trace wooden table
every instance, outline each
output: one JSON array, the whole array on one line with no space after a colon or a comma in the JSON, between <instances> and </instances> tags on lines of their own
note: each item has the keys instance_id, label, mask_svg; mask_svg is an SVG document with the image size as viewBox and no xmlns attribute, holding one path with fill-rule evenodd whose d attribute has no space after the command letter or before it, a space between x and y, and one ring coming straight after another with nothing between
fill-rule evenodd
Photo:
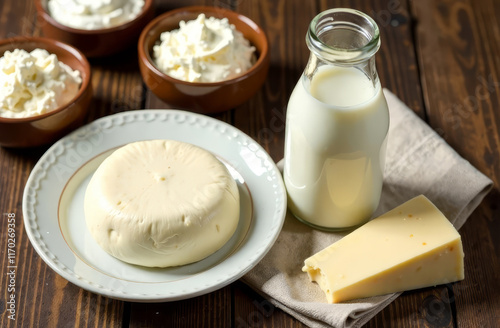
<instances>
[{"instance_id":1,"label":"wooden table","mask_svg":"<svg viewBox=\"0 0 500 328\"><path fill-rule=\"evenodd\" d=\"M435 1L430 0L412 1L405 0L339 1L243 0L177 1L155 0L157 14L173 8L190 4L207 4L230 8L250 17L264 28L271 43L271 66L268 79L258 94L240 107L215 117L232 124L251 136L265 148L276 162L283 157L284 120L288 98L307 61L309 53L304 41L305 32L311 19L319 12L332 7L352 7L363 11L375 18L381 30L382 46L377 56L377 67L383 86L390 89L444 138L457 152L494 181L494 189L471 216L461 230L465 251L466 280L449 286L430 288L405 293L369 321L367 327L500 327L500 192L500 19L500 1L491 0ZM146 304L118 301L88 292L66 281L49 268L33 249L23 228L22 199L23 189L31 170L48 146L36 149L0 149L0 212L15 214L17 273L15 277L16 321L9 320L6 310L8 280L7 261L7 214L2 215L0 223L0 327L7 327L225 327L304 327L300 322L270 304L244 284L238 281L215 292L188 300L166 303ZM92 60L95 95L87 122L117 112L145 108L169 108L145 87L139 74L136 53L133 47L116 57ZM32 1L3 0L0 4L0 38L22 35L41 35Z\"/></svg>"}]
</instances>

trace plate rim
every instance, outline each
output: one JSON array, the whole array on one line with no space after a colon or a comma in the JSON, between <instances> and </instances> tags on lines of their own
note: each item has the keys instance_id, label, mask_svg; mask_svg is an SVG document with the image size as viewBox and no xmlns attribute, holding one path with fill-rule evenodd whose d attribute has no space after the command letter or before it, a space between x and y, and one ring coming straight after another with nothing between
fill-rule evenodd
<instances>
[{"instance_id":1,"label":"plate rim","mask_svg":"<svg viewBox=\"0 0 500 328\"><path fill-rule=\"evenodd\" d=\"M81 288L91 292L115 299L137 302L161 302L181 300L198 296L212 292L226 286L242 277L258 264L269 251L276 241L282 229L286 215L287 201L286 190L279 170L276 164L262 146L256 141L233 125L210 116L177 109L138 109L104 116L86 124L63 137L50 146L39 159L31 171L24 188L22 200L23 224L31 245L42 259L52 270L65 279ZM278 182L274 190L279 190L278 197L274 209L275 229L271 230L269 236L263 239L268 239L268 243L263 248L261 244L256 250L256 257L246 262L247 266L229 275L224 279L208 286L187 292L173 295L161 294L127 294L114 289L107 289L81 277L70 269L53 254L45 243L38 226L38 219L34 211L37 193L40 189L41 182L46 179L47 172L43 166L48 162L52 164L57 161L57 156L63 155L66 148L63 143L76 139L83 133L83 140L88 139L89 133L93 127L101 127L111 124L108 128L113 128L117 125L136 123L137 119L147 122L161 115L169 116L181 115L186 120L192 119L206 121L206 125L212 125L221 127L225 134L230 132L241 137L259 153L259 158L271 164L267 171L278 177L272 182ZM87 159L72 169L70 176L80 169ZM133 120L125 122L126 116L133 116ZM258 211L254 209L255 220L258 221ZM64 185L68 184L69 178L60 183ZM136 136L135 140L148 140ZM249 192L255 192L249 185ZM110 147L100 151L110 150ZM69 247L66 243L64 247ZM59 151L62 146L63 150Z\"/></svg>"}]
</instances>

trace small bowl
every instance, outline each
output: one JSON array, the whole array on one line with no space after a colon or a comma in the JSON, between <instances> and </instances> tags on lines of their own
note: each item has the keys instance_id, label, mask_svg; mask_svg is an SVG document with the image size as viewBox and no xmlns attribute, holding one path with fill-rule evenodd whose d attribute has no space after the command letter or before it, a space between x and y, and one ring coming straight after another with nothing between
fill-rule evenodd
<instances>
[{"instance_id":1,"label":"small bowl","mask_svg":"<svg viewBox=\"0 0 500 328\"><path fill-rule=\"evenodd\" d=\"M108 56L122 51L136 42L142 30L154 16L154 11L153 0L146 0L143 8L140 14L132 20L117 26L108 28L89 30L80 29L69 27L58 22L51 16L47 8L48 0L35 0L38 17L44 36L70 44L82 51L88 57L99 57Z\"/></svg>"},{"instance_id":2,"label":"small bowl","mask_svg":"<svg viewBox=\"0 0 500 328\"><path fill-rule=\"evenodd\" d=\"M59 41L45 38L33 37L17 37L15 38L0 40L0 57L3 57L6 51L12 51L16 49L23 49L29 52L37 48L45 49L50 53L56 55L60 61L71 67L74 70L80 71L82 82L79 91L70 103L65 104L54 110L43 114L24 118L10 118L0 117L0 145L7 147L33 147L51 143L82 124L87 113L92 99L91 71L89 62L81 52L73 47Z\"/></svg>"},{"instance_id":3,"label":"small bowl","mask_svg":"<svg viewBox=\"0 0 500 328\"><path fill-rule=\"evenodd\" d=\"M268 40L263 30L255 23L245 16L226 9L207 6L191 6L169 11L159 16L149 23L141 33L138 44L139 64L142 77L145 83L152 92L165 102L176 107L206 114L219 113L239 106L256 94L263 84L268 72L270 61L269 47ZM244 35L256 49L256 62L248 71L239 76L229 80L208 83L183 81L172 77L162 72L155 64L152 58L153 47L159 40L162 32L178 29L180 20L188 21L196 19L203 12L207 17L214 17L220 19L226 17L231 24Z\"/></svg>"}]
</instances>

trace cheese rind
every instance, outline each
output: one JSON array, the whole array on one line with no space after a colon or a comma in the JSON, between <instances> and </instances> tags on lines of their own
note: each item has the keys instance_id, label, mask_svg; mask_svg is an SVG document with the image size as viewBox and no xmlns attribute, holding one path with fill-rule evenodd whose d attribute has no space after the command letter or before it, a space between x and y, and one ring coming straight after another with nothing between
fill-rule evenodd
<instances>
[{"instance_id":1,"label":"cheese rind","mask_svg":"<svg viewBox=\"0 0 500 328\"><path fill-rule=\"evenodd\" d=\"M84 206L86 221L90 232L98 244L108 253L125 262L150 267L163 267L183 265L201 260L221 248L231 237L235 231L239 220L239 194L237 186L224 164L209 152L193 145L171 140L152 140L132 143L118 149L103 161L92 177L85 194Z\"/></svg>"},{"instance_id":2,"label":"cheese rind","mask_svg":"<svg viewBox=\"0 0 500 328\"><path fill-rule=\"evenodd\" d=\"M340 240L307 259L302 270L307 273L312 281L316 281L324 292L329 303L336 303L354 299L420 288L457 281L464 279L463 249L460 235L444 215L424 196L420 195L360 227Z\"/></svg>"}]
</instances>

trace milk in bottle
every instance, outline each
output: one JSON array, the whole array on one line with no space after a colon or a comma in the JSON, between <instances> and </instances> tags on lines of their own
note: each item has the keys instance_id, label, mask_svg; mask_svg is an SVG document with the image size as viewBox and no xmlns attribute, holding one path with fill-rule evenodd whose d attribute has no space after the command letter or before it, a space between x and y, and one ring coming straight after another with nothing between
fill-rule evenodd
<instances>
[{"instance_id":1,"label":"milk in bottle","mask_svg":"<svg viewBox=\"0 0 500 328\"><path fill-rule=\"evenodd\" d=\"M378 29L374 21L363 13L348 9L332 9L319 14L311 23L306 40L311 53L307 67L292 93L288 103L285 142L285 155L284 176L290 210L298 219L314 227L325 230L337 230L355 227L367 221L378 206L382 187L386 140L389 124L389 113L375 67L374 56L380 45Z\"/></svg>"}]
</instances>

